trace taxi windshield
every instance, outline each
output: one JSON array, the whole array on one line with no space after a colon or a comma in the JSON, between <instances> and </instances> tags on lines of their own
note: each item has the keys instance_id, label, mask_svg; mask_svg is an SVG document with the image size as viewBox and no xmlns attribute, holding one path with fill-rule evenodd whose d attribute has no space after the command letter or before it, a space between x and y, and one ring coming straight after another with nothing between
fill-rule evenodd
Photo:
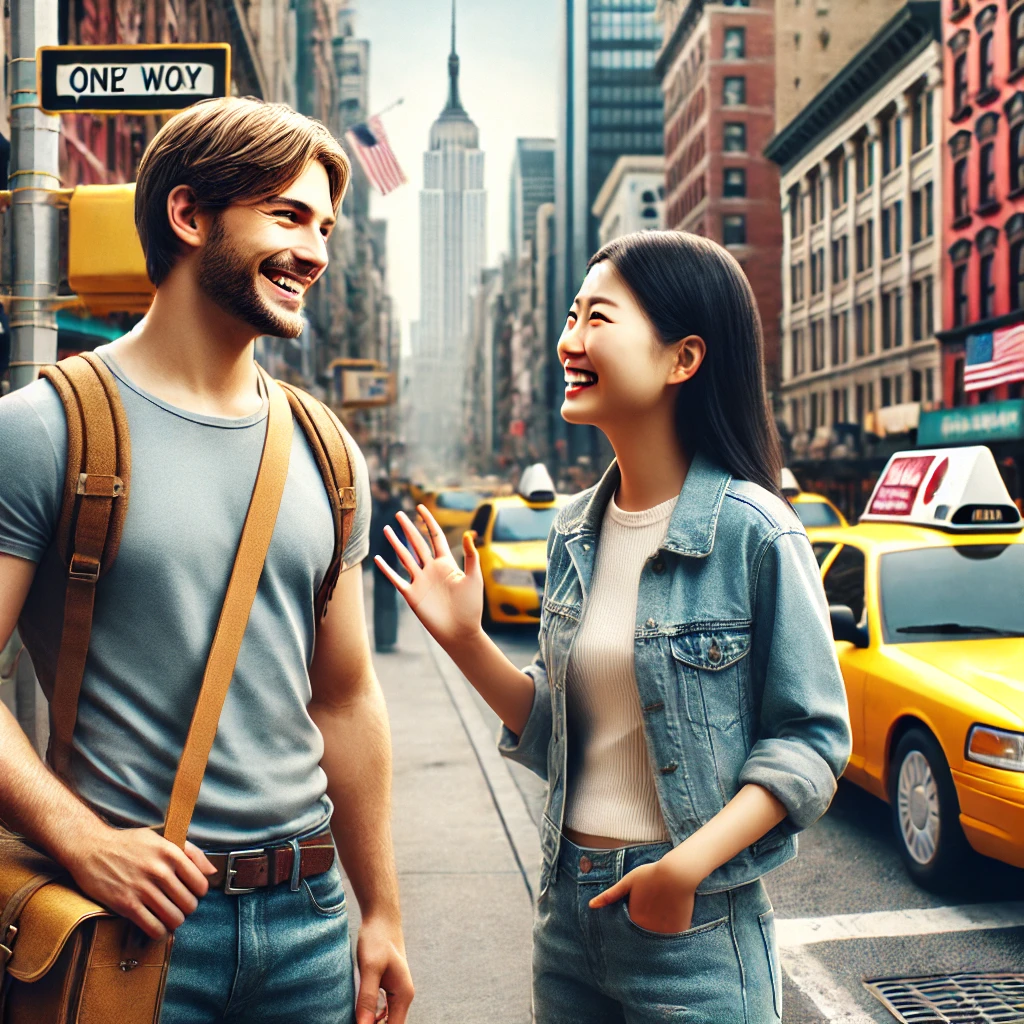
<instances>
[{"instance_id":1,"label":"taxi windshield","mask_svg":"<svg viewBox=\"0 0 1024 1024\"><path fill-rule=\"evenodd\" d=\"M465 491L443 491L437 494L436 503L439 509L463 511L474 511L481 502L481 496L475 492Z\"/></svg>"},{"instance_id":2,"label":"taxi windshield","mask_svg":"<svg viewBox=\"0 0 1024 1024\"><path fill-rule=\"evenodd\" d=\"M512 507L500 509L496 518L492 534L492 542L499 543L537 541L546 540L559 508L554 506L542 508L522 507Z\"/></svg>"},{"instance_id":3,"label":"taxi windshield","mask_svg":"<svg viewBox=\"0 0 1024 1024\"><path fill-rule=\"evenodd\" d=\"M825 502L813 501L795 502L793 506L804 528L831 527L841 525L841 521L834 509Z\"/></svg>"},{"instance_id":4,"label":"taxi windshield","mask_svg":"<svg viewBox=\"0 0 1024 1024\"><path fill-rule=\"evenodd\" d=\"M886 554L881 557L879 569L883 627L887 644L1018 636L1024 636L1024 544L982 544L917 549Z\"/></svg>"}]
</instances>

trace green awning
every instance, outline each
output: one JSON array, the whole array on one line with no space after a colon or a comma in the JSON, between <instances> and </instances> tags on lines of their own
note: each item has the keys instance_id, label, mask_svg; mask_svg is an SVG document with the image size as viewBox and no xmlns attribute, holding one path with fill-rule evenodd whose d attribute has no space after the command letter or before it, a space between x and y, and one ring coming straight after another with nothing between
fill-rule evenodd
<instances>
[{"instance_id":1,"label":"green awning","mask_svg":"<svg viewBox=\"0 0 1024 1024\"><path fill-rule=\"evenodd\" d=\"M103 320L90 317L81 317L62 310L57 312L57 325L59 331L73 333L107 341L112 341L122 336L126 333L123 328L110 324Z\"/></svg>"}]
</instances>

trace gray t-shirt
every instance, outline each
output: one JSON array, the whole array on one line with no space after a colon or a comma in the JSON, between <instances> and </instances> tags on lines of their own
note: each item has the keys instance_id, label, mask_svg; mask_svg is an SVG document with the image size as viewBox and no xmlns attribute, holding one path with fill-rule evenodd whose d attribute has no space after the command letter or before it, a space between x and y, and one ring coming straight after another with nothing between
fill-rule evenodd
<instances>
[{"instance_id":1,"label":"gray t-shirt","mask_svg":"<svg viewBox=\"0 0 1024 1024\"><path fill-rule=\"evenodd\" d=\"M71 761L71 780L76 791L112 823L143 826L162 822L218 618L264 444L267 408L240 420L206 416L177 409L131 384L104 346L96 350L116 375L129 426L132 466L128 514L116 562L98 584L90 649L83 681ZM201 847L246 847L294 835L327 819L332 812L322 768L323 740L307 711L315 633L314 599L334 552L332 516L323 482L301 428L295 424L286 486L270 547L188 836ZM60 639L61 610L51 596L64 571L54 549L66 464L67 433L62 405L50 383L42 380L0 399L0 551L39 562L25 616L47 624L35 641L36 669L44 689L50 693ZM356 467L357 515L344 556L346 567L362 561L369 549L370 494L366 462L352 443Z\"/></svg>"}]
</instances>

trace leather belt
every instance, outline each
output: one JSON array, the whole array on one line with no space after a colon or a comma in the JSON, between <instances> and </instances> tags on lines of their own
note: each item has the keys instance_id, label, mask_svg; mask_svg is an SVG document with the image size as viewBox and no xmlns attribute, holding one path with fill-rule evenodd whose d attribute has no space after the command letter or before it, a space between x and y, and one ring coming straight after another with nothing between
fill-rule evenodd
<instances>
[{"instance_id":1,"label":"leather belt","mask_svg":"<svg viewBox=\"0 0 1024 1024\"><path fill-rule=\"evenodd\" d=\"M257 849L245 849L223 853L206 853L207 858L217 870L209 879L209 889L220 889L227 895L239 895L293 879L295 851L292 843L280 843ZM335 849L330 828L298 841L299 861L298 879L322 874L331 868L335 859Z\"/></svg>"}]
</instances>

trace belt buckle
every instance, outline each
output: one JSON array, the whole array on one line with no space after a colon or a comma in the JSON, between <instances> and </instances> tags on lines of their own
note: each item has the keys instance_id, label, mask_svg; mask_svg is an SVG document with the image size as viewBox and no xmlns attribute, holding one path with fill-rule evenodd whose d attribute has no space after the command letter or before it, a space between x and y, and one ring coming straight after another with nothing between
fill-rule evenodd
<instances>
[{"instance_id":1,"label":"belt buckle","mask_svg":"<svg viewBox=\"0 0 1024 1024\"><path fill-rule=\"evenodd\" d=\"M238 870L233 866L238 858L265 855L266 848L258 848L231 852L227 855L223 887L222 892L227 895L238 895L251 893L256 891L256 887L236 887L232 884Z\"/></svg>"}]
</instances>

